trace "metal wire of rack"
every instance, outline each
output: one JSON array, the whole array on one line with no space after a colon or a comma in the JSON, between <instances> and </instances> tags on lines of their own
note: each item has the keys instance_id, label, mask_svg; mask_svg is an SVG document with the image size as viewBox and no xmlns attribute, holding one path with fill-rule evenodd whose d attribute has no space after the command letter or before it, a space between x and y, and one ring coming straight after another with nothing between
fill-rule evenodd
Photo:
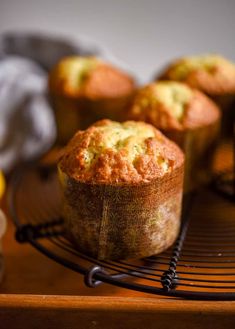
<instances>
[{"instance_id":1,"label":"metal wire of rack","mask_svg":"<svg viewBox=\"0 0 235 329\"><path fill-rule=\"evenodd\" d=\"M92 258L78 251L66 237L61 216L61 204L62 197L58 182L55 168L38 165L31 165L18 170L11 185L9 203L11 215L16 227L16 239L21 243L28 242L38 250L50 258L68 268L84 275L84 281L87 286L94 287L103 283L107 283L121 287L154 294L192 299L217 300L235 300L235 204L228 200L223 198L209 187L205 188L198 193L189 195L184 200L181 229L177 240L173 247L159 255L137 260L113 261L100 261Z\"/></svg>"}]
</instances>

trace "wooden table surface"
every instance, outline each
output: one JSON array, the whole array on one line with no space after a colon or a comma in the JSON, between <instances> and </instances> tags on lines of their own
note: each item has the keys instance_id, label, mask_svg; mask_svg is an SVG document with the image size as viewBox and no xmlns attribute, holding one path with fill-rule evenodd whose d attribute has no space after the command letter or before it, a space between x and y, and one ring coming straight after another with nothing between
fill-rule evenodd
<instances>
[{"instance_id":1,"label":"wooden table surface","mask_svg":"<svg viewBox=\"0 0 235 329\"><path fill-rule=\"evenodd\" d=\"M82 276L52 261L34 249L28 244L20 244L15 241L13 224L8 220L8 228L3 241L3 245L5 260L5 273L3 281L0 285L0 329L11 328L109 328L173 328L214 328L235 328L235 302L226 302L190 301L179 299L167 298L120 288L105 284L95 288L88 288L84 285Z\"/></svg>"}]
</instances>

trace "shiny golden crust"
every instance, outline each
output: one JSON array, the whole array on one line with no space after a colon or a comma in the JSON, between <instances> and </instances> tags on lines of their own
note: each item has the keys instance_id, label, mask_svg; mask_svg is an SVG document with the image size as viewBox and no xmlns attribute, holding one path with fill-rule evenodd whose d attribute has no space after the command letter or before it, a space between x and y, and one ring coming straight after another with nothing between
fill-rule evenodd
<instances>
[{"instance_id":1,"label":"shiny golden crust","mask_svg":"<svg viewBox=\"0 0 235 329\"><path fill-rule=\"evenodd\" d=\"M134 80L128 75L120 70L94 57L85 57L73 56L62 59L52 70L49 76L49 89L51 94L78 99L82 98L90 100L111 99L120 97L131 94L135 88Z\"/></svg>"},{"instance_id":2,"label":"shiny golden crust","mask_svg":"<svg viewBox=\"0 0 235 329\"><path fill-rule=\"evenodd\" d=\"M146 86L138 91L129 110L127 115L128 119L144 121L153 125L157 128L164 131L173 130L180 131L188 130L210 125L210 124L219 120L220 114L219 110L215 103L202 93L199 91L179 82L167 81L159 81Z\"/></svg>"},{"instance_id":3,"label":"shiny golden crust","mask_svg":"<svg viewBox=\"0 0 235 329\"><path fill-rule=\"evenodd\" d=\"M161 75L160 79L166 80L170 80L181 81L186 83L192 87L196 88L202 91L211 96L227 94L235 94L235 65L231 62L221 56L217 55L205 55L199 56L185 57L177 60L171 64L169 66Z\"/></svg>"},{"instance_id":4,"label":"shiny golden crust","mask_svg":"<svg viewBox=\"0 0 235 329\"><path fill-rule=\"evenodd\" d=\"M67 146L63 155L59 163L60 170L77 181L95 184L126 184L147 183L172 171L182 165L184 160L184 156L180 150L174 143L170 141L152 126L142 122L129 121L122 123L115 122L108 120L102 120L91 126L87 130L78 132L73 138Z\"/></svg>"}]
</instances>

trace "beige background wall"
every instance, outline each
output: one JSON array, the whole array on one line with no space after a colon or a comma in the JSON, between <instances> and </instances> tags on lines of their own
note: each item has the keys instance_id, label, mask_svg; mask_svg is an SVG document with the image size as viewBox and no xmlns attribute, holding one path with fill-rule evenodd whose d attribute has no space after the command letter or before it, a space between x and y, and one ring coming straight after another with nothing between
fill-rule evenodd
<instances>
[{"instance_id":1,"label":"beige background wall","mask_svg":"<svg viewBox=\"0 0 235 329\"><path fill-rule=\"evenodd\" d=\"M219 52L235 61L235 0L150 0L96 0L70 0L66 1L54 0L0 0L0 32L11 30L37 30L54 32L75 37L81 35L86 35L105 45L109 49L118 57L132 68L142 80L146 81L170 59L185 54L189 54L209 52Z\"/></svg>"}]
</instances>

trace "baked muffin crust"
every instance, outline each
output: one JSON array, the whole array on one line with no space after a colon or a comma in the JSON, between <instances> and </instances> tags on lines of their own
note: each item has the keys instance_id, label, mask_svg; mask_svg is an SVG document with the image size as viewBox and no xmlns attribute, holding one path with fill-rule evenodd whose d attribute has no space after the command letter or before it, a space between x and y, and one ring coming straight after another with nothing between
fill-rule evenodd
<instances>
[{"instance_id":1,"label":"baked muffin crust","mask_svg":"<svg viewBox=\"0 0 235 329\"><path fill-rule=\"evenodd\" d=\"M114 98L128 94L133 91L134 86L134 82L132 78L120 70L106 63L95 57L86 57L73 56L62 59L51 72L49 78L49 88L52 93L62 96L77 98L99 99L100 98Z\"/></svg>"},{"instance_id":2,"label":"baked muffin crust","mask_svg":"<svg viewBox=\"0 0 235 329\"><path fill-rule=\"evenodd\" d=\"M182 153L178 147L164 136L156 129L152 126L143 122L128 121L123 123L114 122L109 120L101 120L84 131L78 131L65 149L65 151L59 163L59 168L69 176L80 182L106 184L122 184L129 183L134 184L142 182L147 183L158 177L161 177L182 165L184 158Z\"/></svg>"},{"instance_id":3,"label":"baked muffin crust","mask_svg":"<svg viewBox=\"0 0 235 329\"><path fill-rule=\"evenodd\" d=\"M209 95L214 95L231 94L235 93L235 65L223 57L218 55L211 55L206 55L186 57L181 58L172 63L161 75L160 79L166 80L170 80L181 81L186 83L191 86L201 90Z\"/></svg>"},{"instance_id":4,"label":"baked muffin crust","mask_svg":"<svg viewBox=\"0 0 235 329\"><path fill-rule=\"evenodd\" d=\"M219 118L219 110L214 102L213 102L201 92L188 86L184 83L172 81L159 81L148 85L138 91L129 110L128 118L135 120L141 120L152 124L161 130L176 130L181 131L189 129L193 129L207 125L215 121Z\"/></svg>"}]
</instances>

